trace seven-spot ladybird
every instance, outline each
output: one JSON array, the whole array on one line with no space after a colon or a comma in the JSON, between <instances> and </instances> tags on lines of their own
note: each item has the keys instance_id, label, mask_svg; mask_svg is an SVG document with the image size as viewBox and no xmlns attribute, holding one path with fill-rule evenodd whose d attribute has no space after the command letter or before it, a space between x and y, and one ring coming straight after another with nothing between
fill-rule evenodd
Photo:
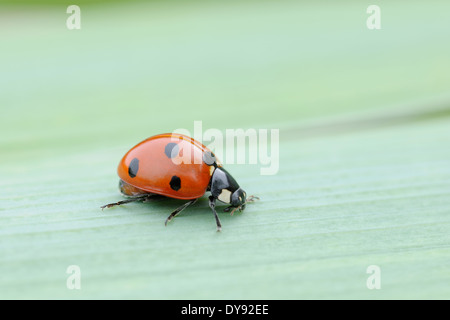
<instances>
[{"instance_id":1,"label":"seven-spot ladybird","mask_svg":"<svg viewBox=\"0 0 450 320\"><path fill-rule=\"evenodd\" d=\"M258 198L254 196L247 197L246 192L242 190L233 177L227 172L209 149L199 142L185 135L172 133L155 135L143 141L128 151L119 163L118 170L120 192L129 199L101 206L102 209L137 201L148 201L155 197L161 196L178 199L188 200L187 202L172 212L166 220L165 225L183 210L194 203L208 191L210 191L209 204L215 217L218 232L221 230L221 224L215 208L217 200L230 205L223 211L245 210L246 203L251 202Z\"/></svg>"}]
</instances>

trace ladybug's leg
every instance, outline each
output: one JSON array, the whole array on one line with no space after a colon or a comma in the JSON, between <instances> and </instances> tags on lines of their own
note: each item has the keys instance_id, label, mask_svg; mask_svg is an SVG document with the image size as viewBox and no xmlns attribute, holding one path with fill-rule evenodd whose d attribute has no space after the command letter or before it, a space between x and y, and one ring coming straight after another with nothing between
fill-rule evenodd
<instances>
[{"instance_id":1,"label":"ladybug's leg","mask_svg":"<svg viewBox=\"0 0 450 320\"><path fill-rule=\"evenodd\" d=\"M217 231L221 231L221 223L218 216L216 211L215 208L216 198L214 196L210 196L209 199L209 205L212 210L216 220L217 230Z\"/></svg>"},{"instance_id":2,"label":"ladybug's leg","mask_svg":"<svg viewBox=\"0 0 450 320\"><path fill-rule=\"evenodd\" d=\"M181 206L171 213L167 219L166 219L165 223L166 227L168 223L169 222L177 215L183 210L189 206L193 204L198 200L196 199L194 199L187 202Z\"/></svg>"},{"instance_id":3,"label":"ladybug's leg","mask_svg":"<svg viewBox=\"0 0 450 320\"><path fill-rule=\"evenodd\" d=\"M256 196L252 195L251 196L247 198L246 203L251 202L255 202L256 200L260 200L260 198Z\"/></svg>"},{"instance_id":4,"label":"ladybug's leg","mask_svg":"<svg viewBox=\"0 0 450 320\"><path fill-rule=\"evenodd\" d=\"M230 215L233 215L236 210L242 211L244 208L243 206L233 207L235 206L231 206L224 208L223 212L230 212ZM231 209L231 213L230 211Z\"/></svg>"},{"instance_id":5,"label":"ladybug's leg","mask_svg":"<svg viewBox=\"0 0 450 320\"><path fill-rule=\"evenodd\" d=\"M148 200L153 196L155 196L152 194L148 194L146 195L136 196L128 199L105 205L101 206L102 211L105 208L109 208L120 205L132 202L146 201Z\"/></svg>"}]
</instances>

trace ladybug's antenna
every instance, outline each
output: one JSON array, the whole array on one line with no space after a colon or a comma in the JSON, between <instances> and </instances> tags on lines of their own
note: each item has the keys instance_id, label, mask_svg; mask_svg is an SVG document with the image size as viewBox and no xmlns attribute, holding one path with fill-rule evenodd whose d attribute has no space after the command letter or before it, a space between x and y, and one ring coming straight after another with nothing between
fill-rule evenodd
<instances>
[{"instance_id":1,"label":"ladybug's antenna","mask_svg":"<svg viewBox=\"0 0 450 320\"><path fill-rule=\"evenodd\" d=\"M251 202L255 202L256 200L260 200L260 198L256 196L252 195L250 196L246 199L246 200L244 204Z\"/></svg>"}]
</instances>

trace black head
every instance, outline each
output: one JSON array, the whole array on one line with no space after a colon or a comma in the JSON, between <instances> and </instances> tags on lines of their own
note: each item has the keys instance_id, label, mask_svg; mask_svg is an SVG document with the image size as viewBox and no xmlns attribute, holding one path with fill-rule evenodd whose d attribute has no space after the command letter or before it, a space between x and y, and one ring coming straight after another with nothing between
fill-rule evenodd
<instances>
[{"instance_id":1,"label":"black head","mask_svg":"<svg viewBox=\"0 0 450 320\"><path fill-rule=\"evenodd\" d=\"M244 209L245 209L246 198L246 194L245 191L240 188L239 188L231 194L231 206L236 207L240 207L242 211Z\"/></svg>"},{"instance_id":2,"label":"black head","mask_svg":"<svg viewBox=\"0 0 450 320\"><path fill-rule=\"evenodd\" d=\"M236 181L226 170L221 167L217 167L214 172L211 179L211 184L210 188L213 197L225 203L229 204L234 207L241 207L241 209L245 209L246 195L245 190L242 190Z\"/></svg>"}]
</instances>

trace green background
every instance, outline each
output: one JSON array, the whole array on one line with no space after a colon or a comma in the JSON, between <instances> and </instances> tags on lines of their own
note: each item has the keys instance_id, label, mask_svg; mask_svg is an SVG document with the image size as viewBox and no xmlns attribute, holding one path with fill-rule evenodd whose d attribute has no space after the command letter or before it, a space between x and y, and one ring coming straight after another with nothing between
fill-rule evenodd
<instances>
[{"instance_id":1,"label":"green background","mask_svg":"<svg viewBox=\"0 0 450 320\"><path fill-rule=\"evenodd\" d=\"M81 2L81 30L66 29L68 3L61 1L0 1L0 299L446 299L450 298L450 179L450 3L446 1L375 1L381 7L381 30L369 30L366 26L368 1L227 1ZM276 175L260 176L260 165L224 165L247 192L262 199L233 216L219 210L223 231L217 234L206 196L164 227L165 217L181 203L175 200L128 205L102 211L99 206L122 199L117 189L116 167L123 154L136 143L152 135L181 128L192 130L194 121L202 121L203 129L263 128L280 130L280 168ZM368 290L366 268L372 265L381 267L381 290ZM68 290L66 268L77 264L81 270L81 290Z\"/></svg>"}]
</instances>

